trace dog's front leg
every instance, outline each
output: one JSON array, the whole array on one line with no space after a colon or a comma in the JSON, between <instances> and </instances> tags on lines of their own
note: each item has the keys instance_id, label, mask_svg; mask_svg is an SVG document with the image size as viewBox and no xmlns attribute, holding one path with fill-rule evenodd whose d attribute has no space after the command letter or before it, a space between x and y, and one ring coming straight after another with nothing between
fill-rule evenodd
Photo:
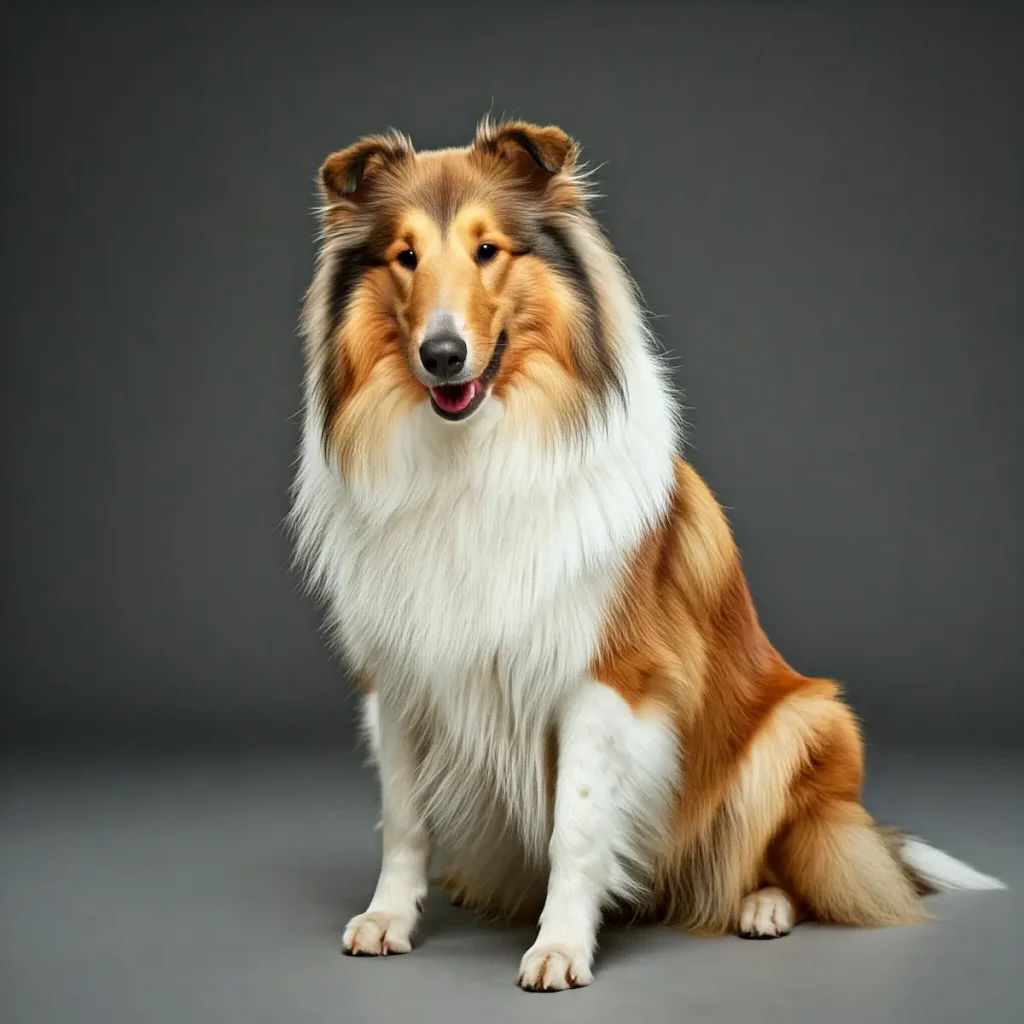
<instances>
[{"instance_id":1,"label":"dog's front leg","mask_svg":"<svg viewBox=\"0 0 1024 1024\"><path fill-rule=\"evenodd\" d=\"M555 991L589 984L603 905L611 894L622 887L623 870L617 854L628 846L628 767L627 724L632 716L628 705L613 691L604 685L588 681L567 702L558 724L557 775L547 897L540 919L537 940L520 961L519 985L533 991Z\"/></svg>"},{"instance_id":2,"label":"dog's front leg","mask_svg":"<svg viewBox=\"0 0 1024 1024\"><path fill-rule=\"evenodd\" d=\"M367 911L349 920L343 939L345 951L353 955L383 955L410 952L413 933L427 892L427 865L429 850L427 830L414 802L415 757L401 724L374 692L366 698L365 715L367 732L379 771L382 806L382 863L377 886Z\"/></svg>"}]
</instances>

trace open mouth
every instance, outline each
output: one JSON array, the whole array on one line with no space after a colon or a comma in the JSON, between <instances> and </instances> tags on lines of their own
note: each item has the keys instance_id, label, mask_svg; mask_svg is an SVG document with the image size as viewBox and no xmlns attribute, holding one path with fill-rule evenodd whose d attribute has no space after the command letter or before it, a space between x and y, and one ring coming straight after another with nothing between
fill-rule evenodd
<instances>
[{"instance_id":1,"label":"open mouth","mask_svg":"<svg viewBox=\"0 0 1024 1024\"><path fill-rule=\"evenodd\" d=\"M455 420L468 416L480 403L485 391L479 379L464 383L438 386L430 388L431 401L436 412L445 418Z\"/></svg>"},{"instance_id":2,"label":"open mouth","mask_svg":"<svg viewBox=\"0 0 1024 1024\"><path fill-rule=\"evenodd\" d=\"M462 420L470 416L484 401L500 367L502 359L508 343L507 334L502 330L490 360L483 372L477 379L462 383L437 385L430 388L431 405L436 413L443 418L450 421Z\"/></svg>"}]
</instances>

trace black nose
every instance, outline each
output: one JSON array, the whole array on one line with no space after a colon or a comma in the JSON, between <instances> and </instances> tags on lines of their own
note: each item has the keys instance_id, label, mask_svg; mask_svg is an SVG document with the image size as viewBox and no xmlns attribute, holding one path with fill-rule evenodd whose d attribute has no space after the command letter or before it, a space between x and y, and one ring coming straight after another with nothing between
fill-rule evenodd
<instances>
[{"instance_id":1,"label":"black nose","mask_svg":"<svg viewBox=\"0 0 1024 1024\"><path fill-rule=\"evenodd\" d=\"M438 379L447 380L458 375L464 367L467 356L466 342L456 335L449 333L426 337L419 350L419 354L422 364L429 374Z\"/></svg>"}]
</instances>

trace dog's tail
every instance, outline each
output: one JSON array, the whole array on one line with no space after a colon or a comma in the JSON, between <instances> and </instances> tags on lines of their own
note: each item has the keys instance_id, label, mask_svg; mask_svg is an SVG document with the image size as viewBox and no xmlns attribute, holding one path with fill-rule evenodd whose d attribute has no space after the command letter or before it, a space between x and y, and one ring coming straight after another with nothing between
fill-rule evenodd
<instances>
[{"instance_id":1,"label":"dog's tail","mask_svg":"<svg viewBox=\"0 0 1024 1024\"><path fill-rule=\"evenodd\" d=\"M920 897L942 890L1006 888L1001 881L983 874L900 830L875 823L860 805L848 802L830 806L825 813L805 815L791 825L778 851L784 874L795 888L795 892L818 920L845 925L882 926L919 923L931 917Z\"/></svg>"},{"instance_id":2,"label":"dog's tail","mask_svg":"<svg viewBox=\"0 0 1024 1024\"><path fill-rule=\"evenodd\" d=\"M944 852L929 845L919 838L912 835L899 834L898 859L905 872L921 892L998 890L1007 888L1005 883L995 877L984 874Z\"/></svg>"}]
</instances>

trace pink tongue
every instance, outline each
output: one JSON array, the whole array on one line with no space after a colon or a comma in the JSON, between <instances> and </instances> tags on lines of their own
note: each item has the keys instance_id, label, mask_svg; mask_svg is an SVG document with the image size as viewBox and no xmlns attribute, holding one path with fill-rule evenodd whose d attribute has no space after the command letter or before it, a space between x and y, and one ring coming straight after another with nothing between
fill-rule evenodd
<instances>
[{"instance_id":1,"label":"pink tongue","mask_svg":"<svg viewBox=\"0 0 1024 1024\"><path fill-rule=\"evenodd\" d=\"M447 385L431 388L431 394L436 405L443 411L450 414L456 414L467 408L479 392L480 386L476 380L465 384L453 385Z\"/></svg>"}]
</instances>

